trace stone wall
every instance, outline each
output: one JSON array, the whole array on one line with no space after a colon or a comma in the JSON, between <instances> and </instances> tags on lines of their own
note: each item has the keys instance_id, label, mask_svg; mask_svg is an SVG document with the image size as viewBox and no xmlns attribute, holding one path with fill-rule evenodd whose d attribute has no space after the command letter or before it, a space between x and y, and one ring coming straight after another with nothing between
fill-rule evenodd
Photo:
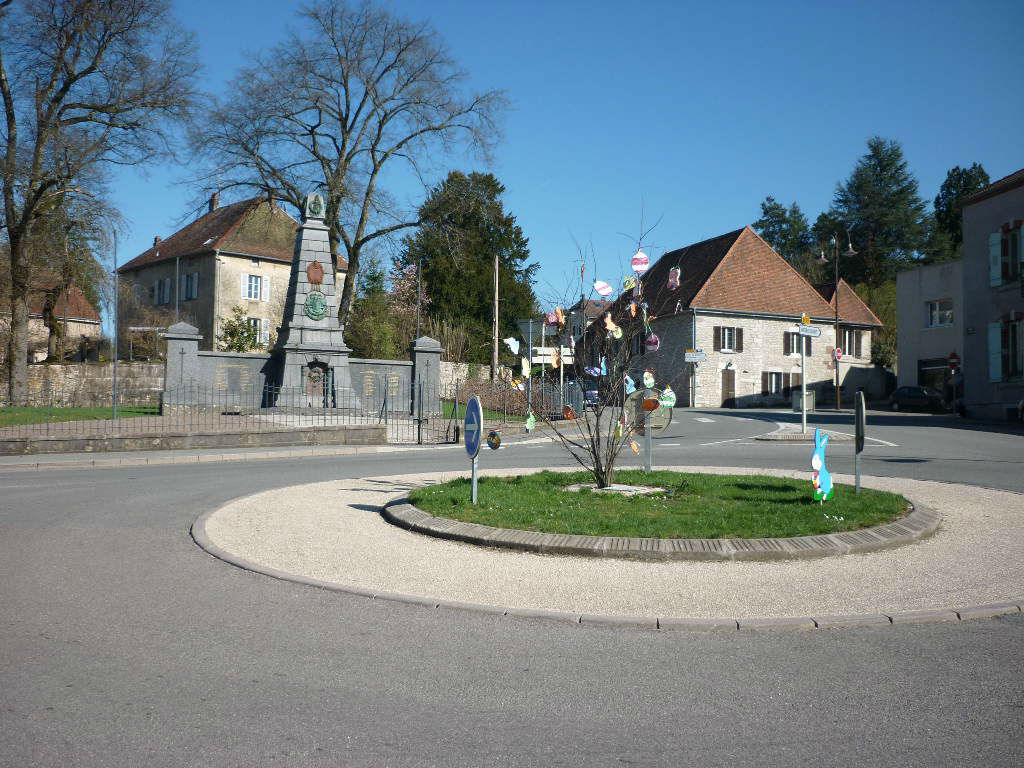
<instances>
[{"instance_id":1,"label":"stone wall","mask_svg":"<svg viewBox=\"0 0 1024 768\"><path fill-rule=\"evenodd\" d=\"M440 379L441 397L450 398L455 396L457 388L469 381L481 383L489 381L491 369L489 365L440 361Z\"/></svg>"},{"instance_id":2,"label":"stone wall","mask_svg":"<svg viewBox=\"0 0 1024 768\"><path fill-rule=\"evenodd\" d=\"M113 381L113 367L111 363L77 363L56 365L42 364L29 366L28 390L31 404L63 406L101 406L110 404ZM134 401L147 402L158 398L163 389L164 363L137 363L119 362L117 368L120 403L129 404ZM6 406L7 383L5 379L0 382L0 397L5 399L1 402Z\"/></svg>"}]
</instances>

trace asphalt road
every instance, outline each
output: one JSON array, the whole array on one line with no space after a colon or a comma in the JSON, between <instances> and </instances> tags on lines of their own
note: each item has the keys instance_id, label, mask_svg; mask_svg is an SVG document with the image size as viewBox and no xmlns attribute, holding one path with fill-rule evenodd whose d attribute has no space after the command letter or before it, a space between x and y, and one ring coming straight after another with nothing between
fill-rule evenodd
<instances>
[{"instance_id":1,"label":"asphalt road","mask_svg":"<svg viewBox=\"0 0 1024 768\"><path fill-rule=\"evenodd\" d=\"M394 454L106 469L0 473L0 766L168 766L787 765L1016 766L1024 762L1024 616L956 623L833 631L708 635L586 628L395 604L328 592L241 571L205 554L188 537L189 524L203 511L247 493L298 483L465 466L457 447ZM946 417L872 414L871 435L892 445L876 443L866 451L864 472L1024 490L1024 436L974 429ZM751 441L791 414L678 411L677 422L656 441L656 462L800 467L809 461L809 448ZM524 444L483 455L483 462L523 466L570 466L563 453L548 444ZM846 472L850 442L830 446L833 471Z\"/></svg>"}]
</instances>

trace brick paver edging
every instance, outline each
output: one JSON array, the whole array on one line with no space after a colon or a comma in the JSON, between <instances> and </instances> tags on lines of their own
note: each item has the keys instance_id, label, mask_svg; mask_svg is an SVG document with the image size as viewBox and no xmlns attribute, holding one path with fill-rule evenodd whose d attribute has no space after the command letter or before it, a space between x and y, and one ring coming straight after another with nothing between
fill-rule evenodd
<instances>
[{"instance_id":1,"label":"brick paver edging","mask_svg":"<svg viewBox=\"0 0 1024 768\"><path fill-rule=\"evenodd\" d=\"M219 510L214 509L200 516L191 527L191 536L198 546L214 557L242 569L278 579L351 595L414 605L437 610L458 610L517 618L534 619L594 627L696 632L759 631L783 631L888 626L916 623L955 622L1021 613L1024 609L1024 597L1004 602L958 608L910 611L891 613L796 617L714 618L650 617L599 615L508 607L445 600L338 584L272 568L227 551L212 542L206 532L206 521Z\"/></svg>"},{"instance_id":2,"label":"brick paver edging","mask_svg":"<svg viewBox=\"0 0 1024 768\"><path fill-rule=\"evenodd\" d=\"M710 561L733 560L757 561L784 560L868 552L898 547L931 536L938 528L942 519L938 513L918 503L911 502L912 512L888 524L839 533L783 538L673 539L588 536L550 533L499 528L432 516L416 507L405 498L391 501L382 510L383 518L400 527L422 534L478 545L549 554L562 554L593 557L611 557L642 560L697 560Z\"/></svg>"}]
</instances>

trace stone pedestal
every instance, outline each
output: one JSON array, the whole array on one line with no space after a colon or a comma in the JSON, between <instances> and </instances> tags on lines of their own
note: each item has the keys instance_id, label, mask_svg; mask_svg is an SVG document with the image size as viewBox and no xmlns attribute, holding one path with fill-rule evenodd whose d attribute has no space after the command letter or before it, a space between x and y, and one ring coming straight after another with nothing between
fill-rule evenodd
<instances>
[{"instance_id":1,"label":"stone pedestal","mask_svg":"<svg viewBox=\"0 0 1024 768\"><path fill-rule=\"evenodd\" d=\"M325 408L359 408L360 402L352 388L348 362L350 350L344 343L343 332L337 320L338 295L326 226L323 219L324 204L319 194L311 194L306 199L302 224L297 235L284 312L284 323L278 330L278 339L273 352L277 374L276 385L270 395L271 403L279 406Z\"/></svg>"}]
</instances>

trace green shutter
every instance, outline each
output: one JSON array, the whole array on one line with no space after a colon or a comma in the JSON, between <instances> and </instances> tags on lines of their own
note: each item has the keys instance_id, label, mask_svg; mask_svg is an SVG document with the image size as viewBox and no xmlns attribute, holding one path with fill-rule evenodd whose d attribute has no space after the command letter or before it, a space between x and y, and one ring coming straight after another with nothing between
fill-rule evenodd
<instances>
[{"instance_id":1,"label":"green shutter","mask_svg":"<svg viewBox=\"0 0 1024 768\"><path fill-rule=\"evenodd\" d=\"M988 356L989 378L989 382L997 382L1002 380L1002 343L1001 323L997 322L988 323Z\"/></svg>"},{"instance_id":2,"label":"green shutter","mask_svg":"<svg viewBox=\"0 0 1024 768\"><path fill-rule=\"evenodd\" d=\"M1001 264L1001 246L1002 236L1000 232L994 232L989 235L989 258L990 286L997 286L1002 283Z\"/></svg>"}]
</instances>

